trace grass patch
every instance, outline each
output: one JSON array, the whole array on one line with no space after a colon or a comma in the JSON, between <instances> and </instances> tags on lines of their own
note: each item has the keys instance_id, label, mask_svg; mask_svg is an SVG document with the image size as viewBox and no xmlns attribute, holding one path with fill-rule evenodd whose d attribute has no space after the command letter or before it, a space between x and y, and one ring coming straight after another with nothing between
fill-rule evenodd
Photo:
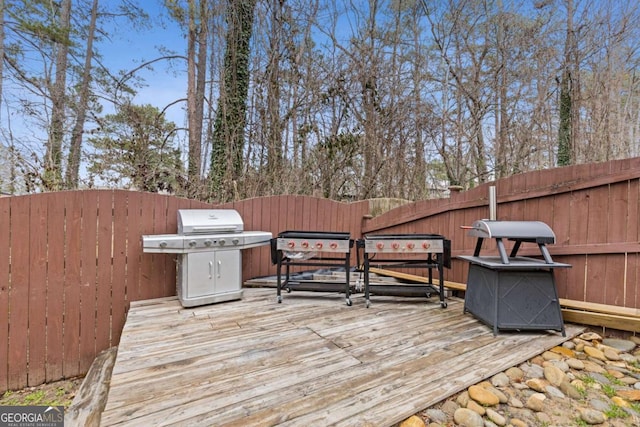
<instances>
[{"instance_id":1,"label":"grass patch","mask_svg":"<svg viewBox=\"0 0 640 427\"><path fill-rule=\"evenodd\" d=\"M613 418L625 418L630 416L630 414L626 412L623 408L617 405L613 404L603 413L610 419Z\"/></svg>"}]
</instances>

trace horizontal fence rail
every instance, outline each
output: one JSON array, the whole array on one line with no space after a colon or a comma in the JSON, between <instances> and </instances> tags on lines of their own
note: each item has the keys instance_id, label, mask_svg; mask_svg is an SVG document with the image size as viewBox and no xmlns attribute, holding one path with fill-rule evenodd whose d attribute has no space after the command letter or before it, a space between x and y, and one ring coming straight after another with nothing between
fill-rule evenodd
<instances>
[{"instance_id":1,"label":"horizontal fence rail","mask_svg":"<svg viewBox=\"0 0 640 427\"><path fill-rule=\"evenodd\" d=\"M452 240L453 266L444 272L447 280L465 283L468 265L454 256L472 254L476 242L460 227L489 216L488 187L496 186L498 220L539 220L548 223L556 234L557 244L547 246L555 261L569 263L573 268L556 272L560 298L639 308L640 240L638 217L640 205L640 158L596 164L575 166L521 174L479 186L471 190L452 194L448 198L407 203L374 217L380 209L374 201L344 203L312 197L288 195L257 198L221 205L216 205L165 195L117 190L94 190L59 192L0 198L0 392L85 374L99 351L118 344L130 302L176 295L176 255L142 253L141 235L175 233L177 229L177 209L230 208L238 210L243 219L245 230L269 231L274 235L287 230L350 232L354 239L369 233L439 233ZM243 251L243 280L276 274L268 245ZM540 251L524 245L520 253L535 255ZM482 250L491 254L494 242L486 241Z\"/></svg>"}]
</instances>

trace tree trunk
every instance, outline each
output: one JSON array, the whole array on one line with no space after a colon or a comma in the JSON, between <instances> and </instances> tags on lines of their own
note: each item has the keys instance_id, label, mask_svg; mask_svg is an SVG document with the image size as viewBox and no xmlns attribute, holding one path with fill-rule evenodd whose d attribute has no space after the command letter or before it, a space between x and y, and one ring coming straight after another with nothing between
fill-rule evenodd
<instances>
[{"instance_id":1,"label":"tree trunk","mask_svg":"<svg viewBox=\"0 0 640 427\"><path fill-rule=\"evenodd\" d=\"M212 142L212 150L210 176L210 198L217 200L231 200L237 196L236 185L242 173L243 159L245 117L249 80L249 64L250 42L252 31L254 11L256 0L228 0L227 9L227 37L222 80L223 84L221 89Z\"/></svg>"},{"instance_id":2,"label":"tree trunk","mask_svg":"<svg viewBox=\"0 0 640 427\"><path fill-rule=\"evenodd\" d=\"M202 137L205 85L207 64L206 63L208 43L208 24L209 14L206 0L200 0L198 13L196 8L195 0L190 0L188 7L189 13L188 48L188 80L187 97L189 130L188 135L189 142L188 163L188 184L187 193L189 197L194 197L200 192L202 152Z\"/></svg>"},{"instance_id":3,"label":"tree trunk","mask_svg":"<svg viewBox=\"0 0 640 427\"><path fill-rule=\"evenodd\" d=\"M61 4L60 17L59 25L61 29L62 39L56 41L56 49L57 47L55 66L56 66L55 79L51 93L51 101L52 105L51 118L51 122L45 160L45 169L43 175L43 186L45 190L58 190L62 188L62 142L64 135L64 125L66 101L65 98L66 90L67 59L69 47L71 0L63 0Z\"/></svg>"},{"instance_id":4,"label":"tree trunk","mask_svg":"<svg viewBox=\"0 0 640 427\"><path fill-rule=\"evenodd\" d=\"M93 54L93 43L95 35L97 14L99 0L93 0L90 24L88 31L85 61L80 88L80 98L78 104L76 115L76 121L72 131L68 162L65 178L65 185L67 189L78 189L79 171L83 134L91 82L91 74Z\"/></svg>"}]
</instances>

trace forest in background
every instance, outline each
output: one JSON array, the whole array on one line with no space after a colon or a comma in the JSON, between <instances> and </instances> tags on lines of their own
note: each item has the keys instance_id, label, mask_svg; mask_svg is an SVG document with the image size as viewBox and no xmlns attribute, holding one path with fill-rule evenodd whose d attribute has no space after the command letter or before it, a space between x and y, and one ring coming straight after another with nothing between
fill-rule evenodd
<instances>
[{"instance_id":1,"label":"forest in background","mask_svg":"<svg viewBox=\"0 0 640 427\"><path fill-rule=\"evenodd\" d=\"M452 184L464 188L529 170L640 156L640 78L640 4L632 0L154 0L0 0L0 192L11 194L102 187L160 191L215 202L278 194L308 194L339 200L355 200L382 197L418 200L444 195ZM106 67L101 47L119 30L130 32L132 53L137 51L135 36L165 20L178 23L184 43L179 52L163 48L161 39L156 52L141 51L139 65L128 70ZM151 68L180 76L186 81L186 92L165 105L138 104L135 97L146 84L141 71ZM167 117L167 110L179 108L185 119L178 124Z\"/></svg>"}]
</instances>

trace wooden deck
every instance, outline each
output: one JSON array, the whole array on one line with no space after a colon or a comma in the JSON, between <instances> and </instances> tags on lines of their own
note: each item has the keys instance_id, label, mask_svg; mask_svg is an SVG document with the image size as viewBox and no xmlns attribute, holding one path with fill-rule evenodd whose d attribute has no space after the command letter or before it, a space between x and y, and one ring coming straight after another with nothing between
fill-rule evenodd
<instances>
[{"instance_id":1,"label":"wooden deck","mask_svg":"<svg viewBox=\"0 0 640 427\"><path fill-rule=\"evenodd\" d=\"M364 299L353 295L353 306L347 307L341 295L297 292L284 295L283 304L276 304L275 289L246 289L241 301L184 309L174 297L132 303L122 335L101 425L273 426L292 426L391 426L465 388L561 343L581 331L582 327L566 324L567 338L555 332L504 332L494 337L490 328L463 312L462 300L450 299L447 309L442 309L436 300L373 297L370 309L365 308Z\"/></svg>"}]
</instances>

